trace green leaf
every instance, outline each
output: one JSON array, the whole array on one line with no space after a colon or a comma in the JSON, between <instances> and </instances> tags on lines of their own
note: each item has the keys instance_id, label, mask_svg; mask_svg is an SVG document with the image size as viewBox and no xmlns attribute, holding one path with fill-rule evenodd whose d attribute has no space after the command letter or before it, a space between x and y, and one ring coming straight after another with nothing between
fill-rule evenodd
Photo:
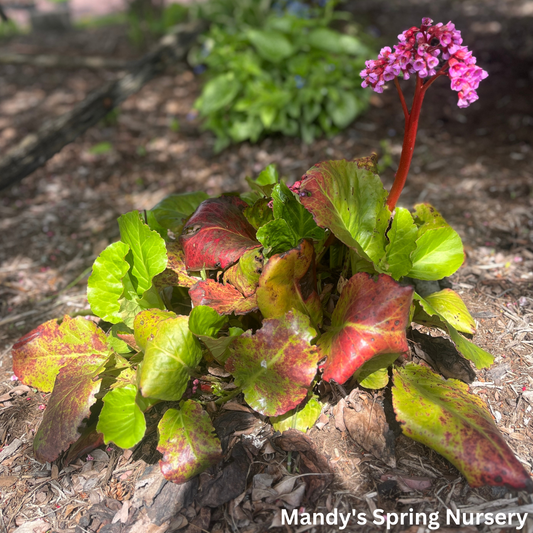
<instances>
[{"instance_id":1,"label":"green leaf","mask_svg":"<svg viewBox=\"0 0 533 533\"><path fill-rule=\"evenodd\" d=\"M168 196L158 203L151 211L154 215L158 223L164 228L169 229L176 234L180 234L186 221L194 212L203 201L209 198L209 195L202 191L192 193L174 194Z\"/></svg>"},{"instance_id":2,"label":"green leaf","mask_svg":"<svg viewBox=\"0 0 533 533\"><path fill-rule=\"evenodd\" d=\"M447 459L458 468L472 487L479 487L486 484L499 486L504 485L517 490L533 491L533 481L503 439L484 403L479 397L468 392L468 386L460 381L452 379L446 380L425 367L410 364L404 368L394 372L393 406L404 433L411 438L429 446Z\"/></svg>"},{"instance_id":3,"label":"green leaf","mask_svg":"<svg viewBox=\"0 0 533 533\"><path fill-rule=\"evenodd\" d=\"M296 407L305 397L316 373L316 366L320 356L315 346L310 344L316 335L316 331L310 327L309 318L294 309L281 318L265 319L261 328L254 335L250 330L238 337L230 347L231 355L226 362L226 370L234 375L236 385L243 389L246 402L255 410L267 416L279 416Z\"/></svg>"},{"instance_id":4,"label":"green leaf","mask_svg":"<svg viewBox=\"0 0 533 533\"><path fill-rule=\"evenodd\" d=\"M322 406L318 399L312 397L303 408L297 408L277 417L271 417L270 421L275 430L281 432L291 429L295 429L304 433L315 424L320 415L322 410Z\"/></svg>"},{"instance_id":5,"label":"green leaf","mask_svg":"<svg viewBox=\"0 0 533 533\"><path fill-rule=\"evenodd\" d=\"M270 164L262 170L258 177L255 180L246 176L246 180L252 189L263 196L270 198L273 186L279 182L279 175L275 164ZM268 205L269 200L267 200Z\"/></svg>"},{"instance_id":6,"label":"green leaf","mask_svg":"<svg viewBox=\"0 0 533 533\"><path fill-rule=\"evenodd\" d=\"M265 318L280 317L293 308L309 316L314 326L322 324L322 308L320 298L317 292L314 248L310 241L304 239L298 246L285 253L272 256L266 264L259 280L259 285L256 292L259 309Z\"/></svg>"},{"instance_id":7,"label":"green leaf","mask_svg":"<svg viewBox=\"0 0 533 533\"><path fill-rule=\"evenodd\" d=\"M461 298L456 292L451 289L444 289L429 295L423 298L446 322L458 330L465 333L474 334L476 330L475 322Z\"/></svg>"},{"instance_id":8,"label":"green leaf","mask_svg":"<svg viewBox=\"0 0 533 533\"><path fill-rule=\"evenodd\" d=\"M307 37L307 43L317 49L336 54L343 52L343 48L341 38L341 34L338 32L328 28L323 27L321 28L317 28L310 31Z\"/></svg>"},{"instance_id":9,"label":"green leaf","mask_svg":"<svg viewBox=\"0 0 533 533\"><path fill-rule=\"evenodd\" d=\"M275 185L279 182L279 175L276 164L271 163L261 171L259 175L255 181L258 185L262 186Z\"/></svg>"},{"instance_id":10,"label":"green leaf","mask_svg":"<svg viewBox=\"0 0 533 533\"><path fill-rule=\"evenodd\" d=\"M323 228L328 228L346 245L356 250L365 259L377 262L385 255L385 232L389 222L390 212L385 203L387 194L378 175L370 169L373 167L363 160L353 161L340 160L338 161L327 161L317 164L306 173L300 188L300 201L312 214L316 223Z\"/></svg>"},{"instance_id":11,"label":"green leaf","mask_svg":"<svg viewBox=\"0 0 533 533\"><path fill-rule=\"evenodd\" d=\"M261 198L252 205L244 209L243 213L248 221L256 230L273 220L273 213L272 209L268 205L270 200L267 198Z\"/></svg>"},{"instance_id":12,"label":"green leaf","mask_svg":"<svg viewBox=\"0 0 533 533\"><path fill-rule=\"evenodd\" d=\"M104 405L100 414L97 426L97 431L103 434L105 444L112 442L121 448L125 449L130 448L140 442L144 436L146 429L146 424L145 417L142 411L136 403L136 397L138 389L135 385L131 384L124 387L113 389L106 394L103 399Z\"/></svg>"},{"instance_id":13,"label":"green leaf","mask_svg":"<svg viewBox=\"0 0 533 533\"><path fill-rule=\"evenodd\" d=\"M455 230L449 226L438 228L424 230L416 241L416 248L411 257L412 263L412 269L409 271L408 276L416 279L427 280L438 280L451 275L457 271L464 261L464 251L461 239Z\"/></svg>"},{"instance_id":14,"label":"green leaf","mask_svg":"<svg viewBox=\"0 0 533 533\"><path fill-rule=\"evenodd\" d=\"M89 354L84 357L74 359L60 369L55 381L54 389L50 397L42 420L33 442L35 457L41 462L53 462L73 443L77 441L83 429L83 421L90 417L90 408L96 401L95 395L99 391L102 379L95 379L96 373L101 366L105 359L97 354Z\"/></svg>"},{"instance_id":15,"label":"green leaf","mask_svg":"<svg viewBox=\"0 0 533 533\"><path fill-rule=\"evenodd\" d=\"M247 36L256 49L260 56L273 63L278 63L282 60L290 56L294 53L294 48L290 41L280 32L251 29L247 32Z\"/></svg>"},{"instance_id":16,"label":"green leaf","mask_svg":"<svg viewBox=\"0 0 533 533\"><path fill-rule=\"evenodd\" d=\"M336 101L329 99L326 104L326 109L333 122L338 128L343 129L347 127L356 117L360 113L361 107L355 95L350 92L344 91L339 94L339 99Z\"/></svg>"},{"instance_id":17,"label":"green leaf","mask_svg":"<svg viewBox=\"0 0 533 533\"><path fill-rule=\"evenodd\" d=\"M140 389L143 396L163 400L175 401L181 398L186 388L191 375L202 358L202 352L198 341L189 330L187 316L178 316L163 321L159 323L153 339L147 342L140 378Z\"/></svg>"},{"instance_id":18,"label":"green leaf","mask_svg":"<svg viewBox=\"0 0 533 533\"><path fill-rule=\"evenodd\" d=\"M376 355L365 363L355 372L354 376L362 387L370 389L380 389L385 387L389 383L388 367L393 364L399 355L398 353Z\"/></svg>"},{"instance_id":19,"label":"green leaf","mask_svg":"<svg viewBox=\"0 0 533 533\"><path fill-rule=\"evenodd\" d=\"M391 227L387 235L389 242L386 247L385 251L385 255L380 262L380 268L392 277L397 280L406 275L412 268L411 254L416 248L417 228L409 211L406 208L396 207L394 216Z\"/></svg>"},{"instance_id":20,"label":"green leaf","mask_svg":"<svg viewBox=\"0 0 533 533\"><path fill-rule=\"evenodd\" d=\"M81 317L71 318L66 314L60 326L55 319L45 322L18 340L13 347L13 370L21 382L44 392L52 391L57 374L62 367L73 364L76 360L103 361L110 353L105 333L93 322Z\"/></svg>"},{"instance_id":21,"label":"green leaf","mask_svg":"<svg viewBox=\"0 0 533 533\"><path fill-rule=\"evenodd\" d=\"M208 81L203 88L201 95L195 103L195 108L199 110L202 116L208 116L225 107L233 101L241 89L241 85L233 72L226 72Z\"/></svg>"},{"instance_id":22,"label":"green leaf","mask_svg":"<svg viewBox=\"0 0 533 533\"><path fill-rule=\"evenodd\" d=\"M149 340L153 339L157 330L159 323L170 318L175 318L176 314L172 312L158 309L148 309L142 311L136 315L133 326L135 340L140 349L144 351Z\"/></svg>"},{"instance_id":23,"label":"green leaf","mask_svg":"<svg viewBox=\"0 0 533 533\"><path fill-rule=\"evenodd\" d=\"M243 330L239 328L229 328L229 336L224 336L217 338L221 328L227 323L227 316L221 316L213 309L207 306L198 306L193 309L189 317L189 328L194 335L205 344L215 359L223 365L229 354L228 348L235 338L242 334Z\"/></svg>"},{"instance_id":24,"label":"green leaf","mask_svg":"<svg viewBox=\"0 0 533 533\"><path fill-rule=\"evenodd\" d=\"M299 242L296 238L294 233L285 220L279 218L270 222L269 222L258 229L256 236L256 239L263 245L265 256L269 257L272 255L282 253L295 247Z\"/></svg>"},{"instance_id":25,"label":"green leaf","mask_svg":"<svg viewBox=\"0 0 533 533\"><path fill-rule=\"evenodd\" d=\"M448 332L452 340L462 355L473 362L477 368L488 368L493 364L494 360L493 355L479 347L458 333L451 325L447 325Z\"/></svg>"},{"instance_id":26,"label":"green leaf","mask_svg":"<svg viewBox=\"0 0 533 533\"><path fill-rule=\"evenodd\" d=\"M119 354L127 354L133 351L129 344L118 335L132 335L133 331L124 324L114 324L108 332L107 339L107 343L109 347Z\"/></svg>"},{"instance_id":27,"label":"green leaf","mask_svg":"<svg viewBox=\"0 0 533 533\"><path fill-rule=\"evenodd\" d=\"M88 280L87 297L91 309L96 315L110 323L118 323L122 321L120 314L120 305L119 301L124 291L123 279L130 267L125 258L130 249L128 244L119 241L108 246L98 257L93 265L92 273Z\"/></svg>"},{"instance_id":28,"label":"green leaf","mask_svg":"<svg viewBox=\"0 0 533 533\"><path fill-rule=\"evenodd\" d=\"M167 256L165 242L158 233L150 229L142 220L138 211L134 211L121 216L118 220L122 242L126 243L130 247L133 261L131 272L137 283L136 291L138 295L142 297L152 286L152 278L165 270L167 263Z\"/></svg>"},{"instance_id":29,"label":"green leaf","mask_svg":"<svg viewBox=\"0 0 533 533\"><path fill-rule=\"evenodd\" d=\"M228 319L227 316L219 315L213 308L206 306L199 306L194 308L193 308L189 316L189 328L192 333L199 336L215 337L219 332L222 327L226 324Z\"/></svg>"},{"instance_id":30,"label":"green leaf","mask_svg":"<svg viewBox=\"0 0 533 533\"><path fill-rule=\"evenodd\" d=\"M183 483L215 464L223 457L219 439L215 436L213 427L208 414L202 409L201 405L191 400L187 400L181 404L179 410L173 409L167 410L158 425L159 439L157 450L164 454L160 463L161 471L165 478L177 484Z\"/></svg>"},{"instance_id":31,"label":"green leaf","mask_svg":"<svg viewBox=\"0 0 533 533\"><path fill-rule=\"evenodd\" d=\"M425 299L415 293L415 299L418 300L423 310L431 317L436 317L441 322L435 325L445 327L459 352L465 357L473 362L477 368L487 368L493 363L494 357L489 353L471 342L458 333L456 329L450 324L444 316L437 312L433 306Z\"/></svg>"},{"instance_id":32,"label":"green leaf","mask_svg":"<svg viewBox=\"0 0 533 533\"><path fill-rule=\"evenodd\" d=\"M324 238L324 230L316 225L311 214L297 199L293 192L283 182L276 185L272 192L274 218L279 219L284 219L293 233L296 244L302 239L311 239L320 240Z\"/></svg>"}]
</instances>

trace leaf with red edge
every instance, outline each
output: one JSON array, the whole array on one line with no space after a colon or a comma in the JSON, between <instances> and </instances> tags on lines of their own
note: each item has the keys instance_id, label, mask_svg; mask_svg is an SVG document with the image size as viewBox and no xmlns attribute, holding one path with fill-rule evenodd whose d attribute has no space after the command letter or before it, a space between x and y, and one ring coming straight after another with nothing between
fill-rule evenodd
<instances>
[{"instance_id":1,"label":"leaf with red edge","mask_svg":"<svg viewBox=\"0 0 533 533\"><path fill-rule=\"evenodd\" d=\"M460 470L472 487L479 487L483 485L506 486L516 490L526 490L533 493L533 481L506 443L482 400L468 391L468 385L458 380L452 379L446 380L426 367L410 364L404 368L394 372L393 405L404 434L430 447L446 458Z\"/></svg>"},{"instance_id":2,"label":"leaf with red edge","mask_svg":"<svg viewBox=\"0 0 533 533\"><path fill-rule=\"evenodd\" d=\"M284 253L272 256L266 264L259 280L259 285L256 293L259 308L265 318L276 318L284 315L289 310L294 308L309 316L314 325L319 326L322 321L322 311L321 302L316 289L315 250L310 241L304 239L298 246Z\"/></svg>"},{"instance_id":3,"label":"leaf with red edge","mask_svg":"<svg viewBox=\"0 0 533 533\"><path fill-rule=\"evenodd\" d=\"M164 454L159 466L165 478L177 484L183 483L210 467L221 459L222 453L220 441L214 434L214 429L208 414L202 409L201 405L193 401L189 400L182 403L179 410L173 409L168 409L158 424L159 436L159 442L157 450Z\"/></svg>"},{"instance_id":4,"label":"leaf with red edge","mask_svg":"<svg viewBox=\"0 0 533 533\"><path fill-rule=\"evenodd\" d=\"M43 462L51 462L57 459L61 452L67 449L70 445L78 440L84 430L82 422L90 416L90 408L96 401L95 396L100 389L102 379L93 379L105 359L94 354L70 361L67 365L60 369L56 379L54 388L45 411L43 419L34 439L34 450L36 458Z\"/></svg>"},{"instance_id":5,"label":"leaf with red edge","mask_svg":"<svg viewBox=\"0 0 533 533\"><path fill-rule=\"evenodd\" d=\"M246 298L236 289L232 285L220 283L210 280L200 281L188 290L194 306L204 305L209 306L215 310L220 314L225 315L231 314L242 315L246 314L257 309L257 300L255 294Z\"/></svg>"},{"instance_id":6,"label":"leaf with red edge","mask_svg":"<svg viewBox=\"0 0 533 533\"><path fill-rule=\"evenodd\" d=\"M53 389L56 376L62 367L78 359L96 357L105 359L110 352L105 333L93 322L81 317L71 318L66 314L60 326L55 319L45 322L19 340L13 347L13 370L21 382L48 393Z\"/></svg>"},{"instance_id":7,"label":"leaf with red edge","mask_svg":"<svg viewBox=\"0 0 533 533\"><path fill-rule=\"evenodd\" d=\"M387 194L377 173L371 162L367 159L350 161L344 160L324 161L311 168L303 177L299 191L300 201L307 210L311 212L315 221L320 227L329 228L338 239L351 248L355 249L361 257L377 263L385 254L385 234L391 214L385 203Z\"/></svg>"},{"instance_id":8,"label":"leaf with red edge","mask_svg":"<svg viewBox=\"0 0 533 533\"><path fill-rule=\"evenodd\" d=\"M267 416L279 416L296 407L306 396L313 379L316 374L319 355L317 348L310 344L317 332L310 326L309 317L295 310L291 310L282 318L264 319L262 328L254 334L249 330L236 339L230 347L230 356L226 362L225 369L234 375L236 385L242 387L246 401L253 409Z\"/></svg>"},{"instance_id":9,"label":"leaf with red edge","mask_svg":"<svg viewBox=\"0 0 533 533\"><path fill-rule=\"evenodd\" d=\"M166 269L154 278L154 284L158 287L173 286L190 287L198 281L198 278L189 275L185 263L185 258L183 250L178 241L173 241L166 244L168 261Z\"/></svg>"},{"instance_id":10,"label":"leaf with red edge","mask_svg":"<svg viewBox=\"0 0 533 533\"><path fill-rule=\"evenodd\" d=\"M406 329L409 322L409 314L413 291L412 286L401 286L390 277L381 273L375 281L368 273L358 273L353 276L344 287L332 316L330 329L320 338L318 343L327 360L324 369L323 379L344 383L367 361L378 354L407 352L408 348Z\"/></svg>"},{"instance_id":11,"label":"leaf with red edge","mask_svg":"<svg viewBox=\"0 0 533 533\"><path fill-rule=\"evenodd\" d=\"M262 246L255 240L255 230L245 217L243 211L248 205L240 198L233 196L204 200L185 226L180 241L185 254L185 263L188 270L202 270L225 269L233 264L247 251Z\"/></svg>"}]
</instances>

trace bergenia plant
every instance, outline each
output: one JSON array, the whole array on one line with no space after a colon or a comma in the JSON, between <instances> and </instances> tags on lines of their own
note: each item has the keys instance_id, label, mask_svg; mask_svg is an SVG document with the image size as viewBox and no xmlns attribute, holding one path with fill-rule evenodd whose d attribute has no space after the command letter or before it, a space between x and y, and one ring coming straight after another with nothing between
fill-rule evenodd
<instances>
[{"instance_id":1,"label":"bergenia plant","mask_svg":"<svg viewBox=\"0 0 533 533\"><path fill-rule=\"evenodd\" d=\"M478 67L451 23L434 25L425 18L421 27L404 31L394 52L387 48L363 72L364 84L379 92L387 81L396 83L407 120L401 163L391 193L387 193L376 171L376 158L319 162L289 188L271 164L255 180L248 178L250 192L210 198L203 192L171 195L148 212L132 212L119 217L120 241L110 244L96 260L88 284L88 302L99 321L80 317L48 321L21 339L13 348L14 371L23 383L52 393L34 441L35 456L42 461L55 461L65 451L67 460L104 442L130 449L146 436L145 413L160 402L180 402L165 410L158 425L162 474L180 484L220 460L222 449L211 422L217 411L204 409L205 404L220 406L231 399L246 403L280 430L293 427L304 431L313 425L321 412L320 381L377 389L392 386L393 408L405 434L433 448L457 467L472 486L501 485L533 491L533 481L504 440L484 402L457 378L446 379L428 366L409 362L408 335L414 322L448 334L464 366L489 367L494 358L467 338L475 333L475 322L458 294L443 279L455 273L465 260L461 239L433 206L418 203L412 211L396 205L409 168L422 101L429 86L440 76L449 76L462 107L477 99L475 90L486 73ZM416 76L415 100L409 112L396 78Z\"/></svg>"}]
</instances>

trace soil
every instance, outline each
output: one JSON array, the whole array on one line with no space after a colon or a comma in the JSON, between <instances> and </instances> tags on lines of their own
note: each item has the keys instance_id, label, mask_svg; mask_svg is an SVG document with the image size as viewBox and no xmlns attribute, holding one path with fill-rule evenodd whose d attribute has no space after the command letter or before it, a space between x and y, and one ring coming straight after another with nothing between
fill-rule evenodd
<instances>
[{"instance_id":1,"label":"soil","mask_svg":"<svg viewBox=\"0 0 533 533\"><path fill-rule=\"evenodd\" d=\"M91 265L98 253L118 237L117 216L133 209L149 209L167 194L201 189L213 194L246 188L245 176L253 176L274 161L291 183L319 160L360 157L379 150L393 160L381 175L390 187L401 148L403 117L394 87L373 97L370 109L340 135L305 146L299 139L269 138L255 145L245 143L215 155L213 135L203 132L191 108L202 82L184 66L177 67L156 79L122 105L120 111L76 140L30 176L0 194L0 524L0 532L9 531L134 531L128 522L128 506L149 463L157 459L149 439L132 453L109 448L88 461L86 456L67 468L40 464L33 458L31 444L48 397L11 380L11 344L42 322L66 314L87 314L85 286ZM383 45L395 43L396 34L427 16L442 22L453 20L489 77L479 87L480 100L465 110L456 107L456 95L442 79L426 96L411 173L399 204L409 207L420 201L432 203L459 232L467 249L466 263L451 280L475 318L479 329L472 340L496 356L492 368L478 371L470 390L486 401L505 439L529 473L533 467L533 269L533 108L530 88L533 81L533 3L525 0L492 1L354 0L344 5ZM423 513L450 510L533 510L531 496L501 488L472 489L447 461L422 445L401 436L396 438L396 468L358 446L339 422L335 406L345 391L330 392L321 422L307 433L319 454L326 457L335 473L334 482L311 504L293 495L292 503L309 510L371 513L375 509ZM88 93L119 73L111 71L60 70L0 65L0 151L4 152L47 119L64 113ZM116 27L52 35L25 35L0 44L0 51L114 56L130 60L140 54L128 44L124 28ZM184 506L172 530L263 531L259 517L268 504L239 498L211 511L197 503ZM287 452L276 445L254 461L273 460L287 466ZM116 519L112 530L110 520L90 521L91 512L105 504ZM311 528L287 526L279 531L338 531L332 526ZM343 531L378 531L377 525L356 526L352 523ZM390 530L424 531L411 523ZM488 526L465 526L462 531L489 531ZM247 491L256 480L257 469L249 472ZM171 531L155 524L149 531ZM109 142L109 151L93 149ZM1 399L11 390L13 399Z\"/></svg>"}]
</instances>

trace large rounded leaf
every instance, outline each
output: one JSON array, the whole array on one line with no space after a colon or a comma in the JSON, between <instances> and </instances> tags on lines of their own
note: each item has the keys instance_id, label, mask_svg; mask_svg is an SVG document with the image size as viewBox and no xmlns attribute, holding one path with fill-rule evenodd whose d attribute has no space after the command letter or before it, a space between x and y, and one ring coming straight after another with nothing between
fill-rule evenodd
<instances>
[{"instance_id":1,"label":"large rounded leaf","mask_svg":"<svg viewBox=\"0 0 533 533\"><path fill-rule=\"evenodd\" d=\"M98 316L107 321L115 324L121 322L122 318L119 312L121 307L119 301L124 291L123 279L130 267L129 263L125 259L130 249L127 244L120 241L110 245L98 256L93 265L92 273L88 281L87 294L87 298L92 311Z\"/></svg>"},{"instance_id":2,"label":"large rounded leaf","mask_svg":"<svg viewBox=\"0 0 533 533\"><path fill-rule=\"evenodd\" d=\"M461 471L471 486L478 487L486 484L499 486L504 485L517 490L526 490L533 493L533 481L508 446L497 428L483 401L477 396L468 392L468 385L454 379L446 380L425 367L414 365L409 365L394 373L393 403L396 414L406 435L430 447L445 457Z\"/></svg>"},{"instance_id":3,"label":"large rounded leaf","mask_svg":"<svg viewBox=\"0 0 533 533\"><path fill-rule=\"evenodd\" d=\"M412 268L411 254L416 248L417 229L412 216L408 210L400 207L396 207L394 217L392 221L391 227L387 234L387 238L389 242L386 247L385 255L380 262L380 268L385 272L397 280L406 275Z\"/></svg>"},{"instance_id":4,"label":"large rounded leaf","mask_svg":"<svg viewBox=\"0 0 533 533\"><path fill-rule=\"evenodd\" d=\"M187 386L191 373L200 362L202 353L199 342L190 331L188 325L188 316L178 316L159 322L154 338L147 342L140 378L140 389L143 396L163 400L175 401L181 398Z\"/></svg>"},{"instance_id":5,"label":"large rounded leaf","mask_svg":"<svg viewBox=\"0 0 533 533\"><path fill-rule=\"evenodd\" d=\"M459 295L451 289L444 289L424 297L424 300L429 303L434 310L443 318L456 329L465 333L475 334L476 329L476 325L465 304Z\"/></svg>"},{"instance_id":6,"label":"large rounded leaf","mask_svg":"<svg viewBox=\"0 0 533 533\"><path fill-rule=\"evenodd\" d=\"M261 275L256 293L258 306L265 318L275 318L285 315L287 311L294 308L309 316L315 325L320 325L322 321L322 309L320 299L316 289L315 254L313 246L310 241L304 240L299 246L285 253L276 255L270 258Z\"/></svg>"},{"instance_id":7,"label":"large rounded leaf","mask_svg":"<svg viewBox=\"0 0 533 533\"><path fill-rule=\"evenodd\" d=\"M135 385L131 384L127 386L113 389L106 394L103 399L104 405L100 414L96 430L103 434L105 443L113 442L121 448L126 449L131 447L141 441L144 436L146 429L146 423L144 414L136 402L136 397L138 390Z\"/></svg>"},{"instance_id":8,"label":"large rounded leaf","mask_svg":"<svg viewBox=\"0 0 533 533\"><path fill-rule=\"evenodd\" d=\"M246 251L261 246L255 239L255 230L243 215L243 211L248 205L238 197L231 196L205 200L185 225L180 241L185 253L185 263L188 270L216 269L224 269L236 262Z\"/></svg>"},{"instance_id":9,"label":"large rounded leaf","mask_svg":"<svg viewBox=\"0 0 533 533\"><path fill-rule=\"evenodd\" d=\"M207 82L202 91L200 98L196 101L195 106L200 112L201 116L207 116L221 109L232 102L239 92L241 87L240 83L236 78L234 72L229 72L221 74Z\"/></svg>"},{"instance_id":10,"label":"large rounded leaf","mask_svg":"<svg viewBox=\"0 0 533 533\"><path fill-rule=\"evenodd\" d=\"M390 277L382 274L375 280L367 273L358 273L351 278L345 286L332 316L330 329L319 340L319 346L327 359L324 369L323 379L344 383L367 361L378 354L407 352L408 348L406 329L409 322L409 312L414 288L407 286L401 286Z\"/></svg>"},{"instance_id":11,"label":"large rounded leaf","mask_svg":"<svg viewBox=\"0 0 533 533\"><path fill-rule=\"evenodd\" d=\"M262 328L252 335L251 329L236 339L230 347L231 354L226 363L226 370L234 375L237 386L242 387L246 401L255 410L267 416L276 416L281 415L297 406L305 397L316 373L316 367L319 356L316 347L309 344L317 334L311 326L307 316L297 311L289 311L284 317L264 320Z\"/></svg>"},{"instance_id":12,"label":"large rounded leaf","mask_svg":"<svg viewBox=\"0 0 533 533\"><path fill-rule=\"evenodd\" d=\"M42 324L20 339L13 347L13 371L23 383L49 393L53 389L56 376L62 367L79 359L96 360L103 362L110 352L106 339L105 333L93 322L81 317L71 318L66 315L60 326L55 319Z\"/></svg>"},{"instance_id":13,"label":"large rounded leaf","mask_svg":"<svg viewBox=\"0 0 533 533\"><path fill-rule=\"evenodd\" d=\"M321 162L310 169L304 177L300 189L300 198L302 203L312 214L316 223L323 228L328 228L346 245L357 250L362 257L377 262L382 258L385 252L385 233L390 217L390 212L385 203L387 193L384 189L380 179L367 160L355 161L339 160Z\"/></svg>"},{"instance_id":14,"label":"large rounded leaf","mask_svg":"<svg viewBox=\"0 0 533 533\"><path fill-rule=\"evenodd\" d=\"M118 221L121 237L121 241L129 245L133 261L132 267L130 272L134 277L137 283L135 288L137 295L142 297L152 286L152 279L165 270L167 263L167 256L165 242L161 236L155 231L151 230L148 225L143 222L138 211L133 211L119 217Z\"/></svg>"},{"instance_id":15,"label":"large rounded leaf","mask_svg":"<svg viewBox=\"0 0 533 533\"><path fill-rule=\"evenodd\" d=\"M274 31L269 31L252 29L248 31L247 35L261 57L273 63L277 63L290 56L294 53L294 47L284 34Z\"/></svg>"},{"instance_id":16,"label":"large rounded leaf","mask_svg":"<svg viewBox=\"0 0 533 533\"><path fill-rule=\"evenodd\" d=\"M96 373L103 363L102 359L96 355L88 356L71 361L60 370L55 381L55 385L44 414L43 419L34 439L34 450L36 458L43 462L51 462L57 459L61 452L65 450L81 436L82 422L90 416L90 408L96 401L95 395L99 391L102 379L95 379Z\"/></svg>"},{"instance_id":17,"label":"large rounded leaf","mask_svg":"<svg viewBox=\"0 0 533 533\"><path fill-rule=\"evenodd\" d=\"M158 425L159 433L159 444L157 448L164 456L159 465L165 478L177 484L183 483L206 469L220 460L222 452L219 440L214 434L214 429L208 415L197 402L189 400L181 404L180 410L172 409L167 410Z\"/></svg>"}]
</instances>

